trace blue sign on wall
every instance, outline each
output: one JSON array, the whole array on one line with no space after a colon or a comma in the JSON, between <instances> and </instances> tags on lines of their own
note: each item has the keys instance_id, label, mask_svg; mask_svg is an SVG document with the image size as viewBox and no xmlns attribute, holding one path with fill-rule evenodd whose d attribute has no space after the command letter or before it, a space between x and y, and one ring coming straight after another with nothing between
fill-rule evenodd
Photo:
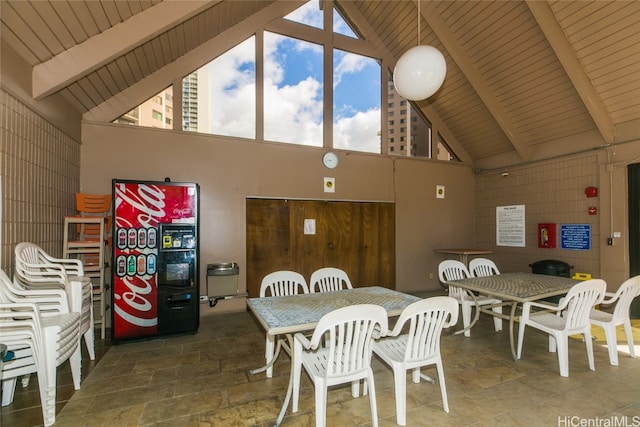
<instances>
[{"instance_id":1,"label":"blue sign on wall","mask_svg":"<svg viewBox=\"0 0 640 427\"><path fill-rule=\"evenodd\" d=\"M560 237L561 241L561 248L571 250L590 250L591 246L591 224L562 224Z\"/></svg>"}]
</instances>

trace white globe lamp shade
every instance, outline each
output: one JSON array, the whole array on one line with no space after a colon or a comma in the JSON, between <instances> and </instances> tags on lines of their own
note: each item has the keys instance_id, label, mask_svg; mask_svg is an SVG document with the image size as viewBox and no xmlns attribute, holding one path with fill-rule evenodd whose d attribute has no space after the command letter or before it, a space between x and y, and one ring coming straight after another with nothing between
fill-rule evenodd
<instances>
[{"instance_id":1,"label":"white globe lamp shade","mask_svg":"<svg viewBox=\"0 0 640 427\"><path fill-rule=\"evenodd\" d=\"M446 73L446 62L444 57L440 51L432 46L424 45L420 45L410 49L403 54L396 64L393 75L394 85L397 92L404 98L408 100L417 101L425 99L433 95L441 86L444 81Z\"/></svg>"}]
</instances>

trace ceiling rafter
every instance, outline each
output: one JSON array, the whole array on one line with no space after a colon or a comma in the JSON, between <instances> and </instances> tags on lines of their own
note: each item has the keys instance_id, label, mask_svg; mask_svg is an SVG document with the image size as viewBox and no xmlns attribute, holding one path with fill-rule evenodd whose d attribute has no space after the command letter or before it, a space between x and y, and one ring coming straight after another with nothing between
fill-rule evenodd
<instances>
[{"instance_id":1,"label":"ceiling rafter","mask_svg":"<svg viewBox=\"0 0 640 427\"><path fill-rule=\"evenodd\" d=\"M297 1L278 1L267 6L250 16L242 20L242 22L221 33L183 55L179 61L174 61L147 77L133 84L106 101L83 114L83 120L110 122L148 99L180 78L175 76L185 76L227 51L229 47L238 44L252 35L267 22L288 14L304 3L305 0Z\"/></svg>"},{"instance_id":2,"label":"ceiling rafter","mask_svg":"<svg viewBox=\"0 0 640 427\"><path fill-rule=\"evenodd\" d=\"M522 160L526 161L531 159L530 151L523 137L518 131L510 118L508 113L504 110L486 82L474 65L472 63L458 41L456 36L449 30L447 25L433 5L429 2L425 2L421 7L421 14L437 36L440 41L445 47L448 53L454 60L477 94L501 128L510 142L518 153Z\"/></svg>"},{"instance_id":3,"label":"ceiling rafter","mask_svg":"<svg viewBox=\"0 0 640 427\"><path fill-rule=\"evenodd\" d=\"M340 2L340 6L363 34L367 40L371 42L382 54L383 64L389 64L395 67L397 60L384 43L380 39L375 30L350 1ZM462 162L472 162L472 158L457 140L454 135L437 113L431 105L420 105L419 108L438 129L447 142L448 146Z\"/></svg>"},{"instance_id":4,"label":"ceiling rafter","mask_svg":"<svg viewBox=\"0 0 640 427\"><path fill-rule=\"evenodd\" d=\"M567 39L565 34L547 2L526 0L526 3L550 45L575 88L577 92L599 130L604 140L608 143L613 143L615 139L615 127L602 99L595 89Z\"/></svg>"},{"instance_id":5,"label":"ceiling rafter","mask_svg":"<svg viewBox=\"0 0 640 427\"><path fill-rule=\"evenodd\" d=\"M32 72L32 96L36 99L40 100L60 90L148 41L202 11L220 2L220 0L213 1L191 1L187 2L165 1L155 5L117 25L110 28L69 49L62 52L51 59L35 66Z\"/></svg>"}]
</instances>

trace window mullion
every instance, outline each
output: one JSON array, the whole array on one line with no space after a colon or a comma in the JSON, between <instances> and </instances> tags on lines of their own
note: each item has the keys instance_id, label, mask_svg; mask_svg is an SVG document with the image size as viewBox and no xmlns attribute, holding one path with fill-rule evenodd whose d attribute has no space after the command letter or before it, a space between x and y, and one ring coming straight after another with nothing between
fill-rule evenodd
<instances>
[{"instance_id":1,"label":"window mullion","mask_svg":"<svg viewBox=\"0 0 640 427\"><path fill-rule=\"evenodd\" d=\"M255 35L255 91L256 101L255 105L256 111L256 119L255 123L256 129L256 141L264 141L264 78L264 29L259 29Z\"/></svg>"}]
</instances>

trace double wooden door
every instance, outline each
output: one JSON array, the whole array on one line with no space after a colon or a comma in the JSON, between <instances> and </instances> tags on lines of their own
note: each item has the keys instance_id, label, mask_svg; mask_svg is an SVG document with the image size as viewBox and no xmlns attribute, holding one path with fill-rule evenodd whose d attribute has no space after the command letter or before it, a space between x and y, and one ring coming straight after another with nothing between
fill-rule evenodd
<instances>
[{"instance_id":1,"label":"double wooden door","mask_svg":"<svg viewBox=\"0 0 640 427\"><path fill-rule=\"evenodd\" d=\"M391 203L293 200L277 199L250 199L246 201L247 223L247 290L250 297L258 297L262 278L268 273L278 270L291 270L300 272L308 281L312 272L321 267L337 267L346 271L354 287L373 286L382 286L395 289L395 205Z\"/></svg>"}]
</instances>

